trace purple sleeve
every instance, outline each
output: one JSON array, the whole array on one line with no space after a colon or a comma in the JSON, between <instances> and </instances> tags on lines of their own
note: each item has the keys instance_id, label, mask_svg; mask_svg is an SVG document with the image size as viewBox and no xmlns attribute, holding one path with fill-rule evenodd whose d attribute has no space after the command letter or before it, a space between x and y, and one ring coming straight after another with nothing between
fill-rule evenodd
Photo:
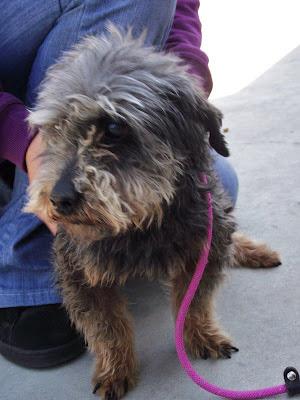
<instances>
[{"instance_id":1,"label":"purple sleeve","mask_svg":"<svg viewBox=\"0 0 300 400\"><path fill-rule=\"evenodd\" d=\"M189 71L199 77L200 83L208 97L212 89L212 80L208 65L208 56L200 49L202 40L201 25L198 14L200 4L200 0L177 0L176 10L173 25L168 39L166 45L166 50L175 53L189 65Z\"/></svg>"},{"instance_id":2,"label":"purple sleeve","mask_svg":"<svg viewBox=\"0 0 300 400\"><path fill-rule=\"evenodd\" d=\"M28 112L20 100L10 94L4 92L0 92L0 158L5 159L10 161L22 169L26 171L25 158L26 151L32 139L29 135L29 132L27 124L25 120L28 114Z\"/></svg>"}]
</instances>

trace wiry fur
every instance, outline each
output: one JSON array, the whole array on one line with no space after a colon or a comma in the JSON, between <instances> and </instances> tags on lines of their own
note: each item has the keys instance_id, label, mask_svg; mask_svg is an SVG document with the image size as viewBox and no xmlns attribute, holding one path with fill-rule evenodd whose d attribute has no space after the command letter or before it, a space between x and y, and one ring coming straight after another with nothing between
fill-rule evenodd
<instances>
[{"instance_id":1,"label":"wiry fur","mask_svg":"<svg viewBox=\"0 0 300 400\"><path fill-rule=\"evenodd\" d=\"M205 193L209 187L213 198L213 238L209 261L200 289L191 307L186 326L186 343L193 356L229 357L234 348L229 339L220 332L213 315L213 295L222 277L224 267L242 261L246 265L250 253L256 252L255 245L233 237L236 227L232 214L227 211L231 206L219 185L212 169L209 143L222 154L228 155L226 144L220 132L221 113L205 100L195 82L175 56L157 53L143 47L142 40L136 40L113 29L109 36L88 38L64 55L60 61L50 69L44 82L35 108L29 118L31 125L40 129L46 148L39 177L29 188L30 200L26 210L33 212L46 209L50 217L58 222L59 229L54 246L56 268L65 304L73 321L85 336L91 350L96 356L95 384L102 383L99 391L107 399L119 399L136 381L137 364L134 356L132 328L125 301L118 292L117 286L124 284L130 275L163 280L169 288L175 314L186 290L206 238L207 224L207 208ZM49 200L53 189L62 176L72 182L80 200L70 215L63 215L54 208ZM106 136L106 118L126 124L125 135L115 142ZM278 256L262 248L254 263L268 266L278 263ZM199 180L200 173L206 173L209 183L208 188Z\"/></svg>"}]
</instances>

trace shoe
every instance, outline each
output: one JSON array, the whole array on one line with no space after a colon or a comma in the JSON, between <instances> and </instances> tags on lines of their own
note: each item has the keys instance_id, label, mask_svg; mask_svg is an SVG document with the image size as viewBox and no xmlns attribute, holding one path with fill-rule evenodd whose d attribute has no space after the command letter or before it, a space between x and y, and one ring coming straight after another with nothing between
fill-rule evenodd
<instances>
[{"instance_id":1,"label":"shoe","mask_svg":"<svg viewBox=\"0 0 300 400\"><path fill-rule=\"evenodd\" d=\"M60 304L47 305L28 307L22 307L4 308L0 309L0 352L5 358L14 363L29 368L46 368L53 367L67 362L78 357L85 351L86 347L83 339L72 326L66 311Z\"/></svg>"}]
</instances>

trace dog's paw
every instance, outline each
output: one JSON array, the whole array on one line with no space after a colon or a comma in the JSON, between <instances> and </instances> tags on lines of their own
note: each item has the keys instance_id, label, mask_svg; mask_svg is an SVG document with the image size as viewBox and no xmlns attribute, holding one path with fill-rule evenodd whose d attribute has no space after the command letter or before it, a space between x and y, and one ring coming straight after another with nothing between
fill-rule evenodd
<instances>
[{"instance_id":1,"label":"dog's paw","mask_svg":"<svg viewBox=\"0 0 300 400\"><path fill-rule=\"evenodd\" d=\"M266 247L263 255L261 258L260 262L257 263L260 268L271 268L280 266L282 263L279 254L275 251L272 250L267 247Z\"/></svg>"},{"instance_id":2,"label":"dog's paw","mask_svg":"<svg viewBox=\"0 0 300 400\"><path fill-rule=\"evenodd\" d=\"M251 254L249 254L247 260L247 265L245 265L249 268L272 268L280 266L282 264L281 261L279 254L275 251L271 250L270 248L265 245L257 245L255 251Z\"/></svg>"},{"instance_id":3,"label":"dog's paw","mask_svg":"<svg viewBox=\"0 0 300 400\"><path fill-rule=\"evenodd\" d=\"M136 385L138 374L138 365L132 348L130 345L123 348L119 347L118 350L114 349L115 351L104 351L100 354L96 354L96 359L95 368L92 381L94 388L93 393L99 395L104 400L119 400L131 389Z\"/></svg>"},{"instance_id":4,"label":"dog's paw","mask_svg":"<svg viewBox=\"0 0 300 400\"><path fill-rule=\"evenodd\" d=\"M129 381L127 378L123 378L125 379L116 380L112 382L100 382L96 383L93 392L95 394L99 394L103 399L104 400L118 400L122 398L127 392L129 389Z\"/></svg>"},{"instance_id":5,"label":"dog's paw","mask_svg":"<svg viewBox=\"0 0 300 400\"><path fill-rule=\"evenodd\" d=\"M281 265L281 260L279 254L263 243L259 243L252 240L248 238L244 235L238 232L237 232L232 235L234 252L233 263L234 267L261 268L271 268L276 267Z\"/></svg>"},{"instance_id":6,"label":"dog's paw","mask_svg":"<svg viewBox=\"0 0 300 400\"><path fill-rule=\"evenodd\" d=\"M93 393L99 395L104 400L118 400L122 398L128 391L136 385L137 379L137 370L133 369L131 373L127 368L127 374L124 369L116 369L114 375L106 374L101 373L101 370L96 367L95 373L93 378L93 382L94 388ZM119 375L116 374L118 371Z\"/></svg>"},{"instance_id":7,"label":"dog's paw","mask_svg":"<svg viewBox=\"0 0 300 400\"><path fill-rule=\"evenodd\" d=\"M226 359L230 359L232 354L239 351L238 348L234 347L231 342L229 338L221 334L200 334L197 332L193 332L193 334L186 338L186 345L189 352L193 358L201 358L206 359L211 358L216 359L221 358Z\"/></svg>"}]
</instances>

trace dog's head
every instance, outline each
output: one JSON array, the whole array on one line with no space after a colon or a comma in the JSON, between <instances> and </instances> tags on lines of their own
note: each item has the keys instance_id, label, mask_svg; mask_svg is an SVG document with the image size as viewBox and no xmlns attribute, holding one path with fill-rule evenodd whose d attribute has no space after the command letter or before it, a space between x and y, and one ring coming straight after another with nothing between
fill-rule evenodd
<instances>
[{"instance_id":1,"label":"dog's head","mask_svg":"<svg viewBox=\"0 0 300 400\"><path fill-rule=\"evenodd\" d=\"M208 141L220 154L228 155L226 144L220 131L221 113L206 101L196 83L181 65L179 59L174 56L158 53L143 47L142 39L136 40L128 34L124 36L114 29L108 36L87 38L72 50L65 54L57 64L50 69L42 86L37 103L29 118L31 126L39 128L46 148L39 177L29 189L30 198L26 211L39 212L46 209L51 218L63 224L65 229L77 236L89 236L114 235L132 227L141 228L162 220L164 206L171 202L175 195L178 182L186 170L201 165L201 160L207 159L209 151Z\"/></svg>"}]
</instances>

